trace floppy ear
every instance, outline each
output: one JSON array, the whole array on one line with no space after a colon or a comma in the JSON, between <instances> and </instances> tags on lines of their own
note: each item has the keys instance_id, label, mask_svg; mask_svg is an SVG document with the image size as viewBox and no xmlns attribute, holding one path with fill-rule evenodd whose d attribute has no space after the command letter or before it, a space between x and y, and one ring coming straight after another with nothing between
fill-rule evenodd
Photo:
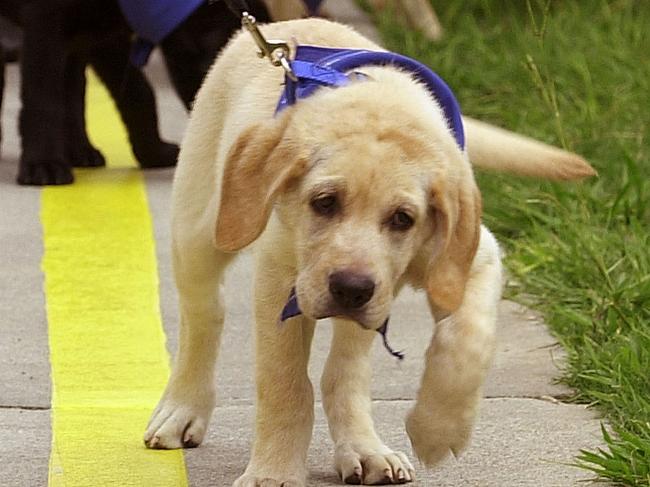
<instances>
[{"instance_id":1,"label":"floppy ear","mask_svg":"<svg viewBox=\"0 0 650 487\"><path fill-rule=\"evenodd\" d=\"M480 194L469 166L464 166L457 181L449 183L438 181L432 189L432 198L436 213L436 227L435 234L439 243L429 263L426 280L426 289L431 302L446 312L452 312L458 309L462 302L472 263L478 247L480 235L480 223L482 207Z\"/></svg>"},{"instance_id":2,"label":"floppy ear","mask_svg":"<svg viewBox=\"0 0 650 487\"><path fill-rule=\"evenodd\" d=\"M290 118L286 115L268 124L257 124L243 131L229 152L224 167L220 205L217 218L215 231L217 248L224 251L236 251L253 242L263 231L269 218L275 196L293 179L303 174L307 166L307 157L302 157L296 143L288 139L285 134Z\"/></svg>"}]
</instances>

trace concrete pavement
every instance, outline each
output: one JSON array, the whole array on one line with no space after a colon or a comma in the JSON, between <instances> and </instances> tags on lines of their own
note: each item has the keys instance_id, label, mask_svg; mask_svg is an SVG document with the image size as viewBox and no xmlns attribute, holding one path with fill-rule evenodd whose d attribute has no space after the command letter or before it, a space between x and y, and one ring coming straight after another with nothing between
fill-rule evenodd
<instances>
[{"instance_id":1,"label":"concrete pavement","mask_svg":"<svg viewBox=\"0 0 650 487\"><path fill-rule=\"evenodd\" d=\"M558 486L580 485L591 475L566 465L581 448L594 448L600 445L599 420L582 406L561 403L570 391L554 382L563 353L535 314L514 304L503 301L500 312L498 353L485 389L485 399L471 446L458 460L454 459L429 472L418 466L418 486ZM3 138L0 165L0 486L47 486L50 439L51 381L43 277L40 267L43 249L40 221L40 189L15 186L19 148L16 126L19 103L17 68L12 66L8 69L7 91L2 116ZM232 267L227 279L227 318L218 372L219 403L203 446L184 453L191 486L228 486L245 469L252 439L253 401L251 314L250 304L251 258L245 255ZM401 364L386 353L378 339L374 351L373 405L378 429L389 446L411 453L402 418L413 403L421 369L423 354L433 330L423 296L405 291L395 303L390 332L390 345L407 353ZM156 242L160 283L161 312L171 354L176 350L177 305L170 267L168 214L173 170L146 172L146 183ZM309 455L310 487L340 485L332 466L332 448L321 407L317 402L314 435ZM157 87L163 133L172 140L179 140L187 118L156 65L149 70ZM331 330L327 320L317 326L310 373L316 385L326 357ZM359 12L347 9L349 2L329 2L325 5L331 15L370 29L370 24ZM131 441L141 442L139 434ZM148 485L158 485L156 478Z\"/></svg>"}]
</instances>

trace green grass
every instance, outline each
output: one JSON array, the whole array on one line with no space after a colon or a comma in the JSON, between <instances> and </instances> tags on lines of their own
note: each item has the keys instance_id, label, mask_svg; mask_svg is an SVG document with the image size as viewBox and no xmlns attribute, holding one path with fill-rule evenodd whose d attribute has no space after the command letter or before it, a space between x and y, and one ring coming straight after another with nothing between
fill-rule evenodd
<instances>
[{"instance_id":1,"label":"green grass","mask_svg":"<svg viewBox=\"0 0 650 487\"><path fill-rule=\"evenodd\" d=\"M484 173L478 175L485 202L485 222L496 233L507 252L506 262L511 277L506 294L538 308L570 356L562 380L576 390L576 401L594 405L602 413L610 432L603 428L604 450L584 451L571 462L623 485L650 486L650 144L647 129L650 125L650 3L646 0L567 0L561 1L431 0L446 30L445 39L436 44L400 27L387 15L377 19L388 48L422 60L440 74L456 92L464 113L584 154L601 175L581 183L548 183Z\"/></svg>"}]
</instances>

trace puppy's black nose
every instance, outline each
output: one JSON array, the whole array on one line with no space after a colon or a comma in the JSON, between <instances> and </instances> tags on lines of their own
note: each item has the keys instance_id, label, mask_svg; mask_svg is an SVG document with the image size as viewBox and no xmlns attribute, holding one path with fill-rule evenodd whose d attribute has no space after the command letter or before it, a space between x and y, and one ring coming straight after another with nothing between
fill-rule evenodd
<instances>
[{"instance_id":1,"label":"puppy's black nose","mask_svg":"<svg viewBox=\"0 0 650 487\"><path fill-rule=\"evenodd\" d=\"M352 309L356 309L360 308L368 302L373 295L375 287L374 281L366 275L353 273L348 271L341 271L330 274L329 281L329 290L336 303L345 308Z\"/></svg>"}]
</instances>

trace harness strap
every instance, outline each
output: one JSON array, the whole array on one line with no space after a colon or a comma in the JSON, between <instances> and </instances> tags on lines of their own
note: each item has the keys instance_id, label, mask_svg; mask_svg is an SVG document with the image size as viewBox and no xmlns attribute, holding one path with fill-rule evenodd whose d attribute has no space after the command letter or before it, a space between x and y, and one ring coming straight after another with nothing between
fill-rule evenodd
<instances>
[{"instance_id":1,"label":"harness strap","mask_svg":"<svg viewBox=\"0 0 650 487\"><path fill-rule=\"evenodd\" d=\"M292 317L300 315L302 313L298 304L295 288L292 288L288 299L286 304L282 311L280 321L283 322Z\"/></svg>"},{"instance_id":2,"label":"harness strap","mask_svg":"<svg viewBox=\"0 0 650 487\"><path fill-rule=\"evenodd\" d=\"M285 305L282 311L280 319L280 323L282 323L288 319L302 314L298 302L295 288L292 288L286 304ZM403 351L395 351L389 344L387 340L387 332L388 330L389 318L387 318L381 327L376 331L381 335L384 346L390 354L400 360L404 359L404 355Z\"/></svg>"},{"instance_id":3,"label":"harness strap","mask_svg":"<svg viewBox=\"0 0 650 487\"><path fill-rule=\"evenodd\" d=\"M391 66L406 70L426 86L443 110L448 125L460 149L465 150L465 138L460 107L452 91L440 77L425 65L415 60L396 53L380 51L328 48L316 46L300 45L297 49L295 59L289 63L298 80L294 81L287 77L284 89L276 109L276 114L301 99L309 96L322 86L337 87L344 86L350 82L350 77L346 73L363 66Z\"/></svg>"}]
</instances>

